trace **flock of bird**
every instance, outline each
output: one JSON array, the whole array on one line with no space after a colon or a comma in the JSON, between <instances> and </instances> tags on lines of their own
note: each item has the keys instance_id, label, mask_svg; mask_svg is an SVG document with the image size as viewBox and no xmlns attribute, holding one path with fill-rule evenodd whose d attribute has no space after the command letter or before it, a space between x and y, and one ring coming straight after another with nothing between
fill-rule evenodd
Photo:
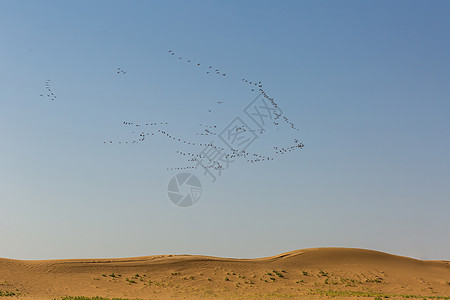
<instances>
[{"instance_id":1,"label":"flock of bird","mask_svg":"<svg viewBox=\"0 0 450 300\"><path fill-rule=\"evenodd\" d=\"M139 132L133 131L130 133L134 134L138 134L138 138L128 141L119 141L115 142L111 140L110 142L104 141L105 145L107 143L113 144L117 143L118 144L139 143L144 141L146 136L161 135L173 141L177 142L181 144L186 144L186 145L203 147L208 146L212 146L219 150L224 150L224 148L213 145L214 144L201 143L183 139L172 134L165 130L159 129L156 127L153 132L149 132L143 131ZM138 127L153 126L168 125L168 122L160 122L140 124L139 123L129 122L124 121L122 124L124 125Z\"/></svg>"},{"instance_id":2,"label":"flock of bird","mask_svg":"<svg viewBox=\"0 0 450 300\"><path fill-rule=\"evenodd\" d=\"M242 81L252 86L251 92L252 91L256 91L261 93L263 97L269 101L275 109L278 109L278 104L276 103L274 98L269 96L263 88L261 81L258 82L258 83L250 81L247 79L243 78ZM295 127L295 126L286 116L281 113L273 112L275 116L275 120L279 119L282 115L284 122L289 125L290 128L294 130L299 131L299 129ZM278 126L280 124L277 122L273 121L274 126ZM256 86L259 89L255 90ZM252 87L254 86L255 88Z\"/></svg>"},{"instance_id":3,"label":"flock of bird","mask_svg":"<svg viewBox=\"0 0 450 300\"><path fill-rule=\"evenodd\" d=\"M264 98L268 100L272 104L274 108L278 108L278 104L276 103L274 98L269 96L265 90L263 89L263 85L261 81L252 81L248 79L243 78L242 81L250 86L252 92L258 92L262 94ZM207 69L203 71L207 74L212 74L226 76L226 73L211 65L209 65ZM287 117L283 115L283 121L288 124L290 128L294 130L299 131L299 130ZM178 59L186 62L191 64L191 59L184 58L180 56ZM197 68L204 65L199 62L193 63ZM173 50L169 50L169 55L175 56L175 52ZM278 127L279 123L274 121L274 125ZM218 104L222 104L223 102L219 100ZM208 112L211 113L213 109L209 109Z\"/></svg>"},{"instance_id":4,"label":"flock of bird","mask_svg":"<svg viewBox=\"0 0 450 300\"><path fill-rule=\"evenodd\" d=\"M124 121L123 125L135 128L131 133L137 135L134 139L123 141L104 141L104 144L137 144L146 141L150 136L161 135L174 142L192 147L202 147L202 151L190 152L177 150L176 153L181 156L186 157L188 162L195 163L195 165L173 168L167 168L167 170L181 170L194 169L198 168L200 162L207 158L208 161L206 165L201 165L205 168L219 170L224 170L224 163L229 164L238 160L244 161L248 163L256 163L266 161L273 161L276 155L281 155L296 150L301 149L305 146L296 139L294 141L294 145L285 147L277 146L273 147L274 151L273 155L265 155L232 149L226 149L216 145L212 142L206 143L201 143L175 136L161 127L169 124L165 122L139 123ZM264 89L261 81L253 81L243 78L242 82L249 85L251 92L259 92L273 107L273 125L279 126L279 120L283 120L292 129L298 131L299 129L278 109L278 105L273 97L270 97ZM199 70L203 70L206 75L216 75L225 78L227 74L218 68L211 65L205 65L179 56L178 59L191 64ZM199 136L217 136L217 125L211 125L199 124L202 131L196 134ZM46 96L52 101L56 100L56 96L50 85L51 81L49 78L45 83L46 92L39 95L42 97ZM245 132L253 132L262 135L265 130L263 129L252 130L242 126L238 126L233 130ZM219 158L211 159L205 153L207 149L213 149ZM120 67L116 69L116 73L124 76L127 72ZM170 56L175 56L174 50L168 50ZM218 100L215 104L223 105L224 101ZM214 110L208 109L209 114Z\"/></svg>"},{"instance_id":5,"label":"flock of bird","mask_svg":"<svg viewBox=\"0 0 450 300\"><path fill-rule=\"evenodd\" d=\"M145 142L146 137L160 135L181 145L186 145L197 148L197 152L188 152L177 150L176 153L181 156L188 158L187 162L197 164L183 167L170 168L166 168L166 170L182 170L195 169L198 167L198 163L204 159L208 159L207 155L201 153L206 149L210 148L221 154L220 157L234 163L236 159L242 161L249 163L255 163L274 160L276 155L281 155L295 150L302 149L304 145L295 138L293 146L286 147L274 146L274 155L270 156L244 151L240 151L236 149L226 149L216 145L212 142L204 143L187 140L176 136L158 127L162 125L168 125L168 122L138 123L124 121L122 125L131 126L134 128L150 127L154 127L154 132L138 131L132 131L132 133L138 134L138 137L133 140L115 142L111 141L103 143L114 144L112 143L125 144L133 144ZM224 166L222 162L213 158L212 160L208 160L208 164L202 167L218 170L224 170ZM212 130L217 129L217 125L209 125L199 124L199 126L205 128L206 133L213 135L218 134ZM248 130L243 127L238 127L234 130ZM203 151L198 150L197 146L203 148Z\"/></svg>"},{"instance_id":6,"label":"flock of bird","mask_svg":"<svg viewBox=\"0 0 450 300\"><path fill-rule=\"evenodd\" d=\"M239 126L235 128L235 131L238 132L257 132L261 135L263 134L265 130L264 129L252 130L253 129L248 130L245 126Z\"/></svg>"},{"instance_id":7,"label":"flock of bird","mask_svg":"<svg viewBox=\"0 0 450 300\"><path fill-rule=\"evenodd\" d=\"M278 104L272 96L271 98L263 88L263 83L260 81L253 81L243 78L242 81L251 87L251 92L259 92L274 108L274 119L273 123L275 126L279 126L278 120L281 118L292 129L298 131L300 130L285 116L281 112L277 114ZM242 158L249 163L254 163L274 160L274 157L262 155L257 153L249 153L245 151L239 151L231 149L231 152L225 152L225 158L237 159ZM277 146L273 147L275 156L296 150L301 149L305 146L296 139L295 138L293 146L285 147L281 147ZM215 125L204 125L200 124L201 127L205 127L201 133L197 133L197 135L209 136L218 134L214 130L218 127ZM188 161L192 161L195 162L203 158L200 154L196 154L188 152L177 151L178 154L191 157ZM226 74L210 65L205 73L208 74L213 74L226 76ZM234 129L237 131L251 131L259 133L261 136L264 132L264 129L252 130L248 130L243 125ZM219 161L211 161L208 167L216 169L222 169L223 167ZM168 170L175 170L195 168L196 167L188 166L190 167L174 168L168 168ZM179 60L183 60L191 64L191 59L183 59L183 57L178 57ZM170 55L175 56L175 52L173 50L169 50ZM195 65L199 67L203 65L199 62ZM222 104L222 101L218 101L217 104ZM208 112L212 111L210 108Z\"/></svg>"},{"instance_id":8,"label":"flock of bird","mask_svg":"<svg viewBox=\"0 0 450 300\"><path fill-rule=\"evenodd\" d=\"M120 74L125 75L126 73L126 71L120 68L117 68L116 72L118 73L116 74Z\"/></svg>"},{"instance_id":9,"label":"flock of bird","mask_svg":"<svg viewBox=\"0 0 450 300\"><path fill-rule=\"evenodd\" d=\"M45 86L46 92L44 94L40 94L40 97L44 97L45 94L49 99L53 101L56 100L56 96L53 92L50 86L50 84L51 80L49 79L45 81Z\"/></svg>"},{"instance_id":10,"label":"flock of bird","mask_svg":"<svg viewBox=\"0 0 450 300\"><path fill-rule=\"evenodd\" d=\"M278 154L282 154L293 151L299 149L303 148L304 146L303 144L298 141L298 139L295 139L294 141L294 145L289 147L283 148L285 147L274 147L275 153Z\"/></svg>"},{"instance_id":11,"label":"flock of bird","mask_svg":"<svg viewBox=\"0 0 450 300\"><path fill-rule=\"evenodd\" d=\"M223 77L224 77L228 74L222 72L222 71L211 65L209 65L206 70L203 71L207 74L215 75L219 75ZM191 63L191 61L192 60L181 57L178 57L179 60L182 60L188 63ZM196 66L196 67L200 67L203 66L202 64L197 62L197 63L192 62L192 64ZM168 51L170 55L175 56L175 52L172 50L170 50Z\"/></svg>"},{"instance_id":12,"label":"flock of bird","mask_svg":"<svg viewBox=\"0 0 450 300\"><path fill-rule=\"evenodd\" d=\"M104 144L136 144L144 142L151 136L160 135L174 142L192 147L201 147L202 150L195 151L175 151L178 155L186 157L188 162L195 164L183 167L169 168L166 170L179 170L196 169L204 159L208 160L207 164L201 167L218 170L224 170L224 163L229 164L238 160L250 163L255 163L274 160L276 155L281 155L298 149L302 149L304 145L295 138L294 145L285 147L277 146L273 147L274 151L273 155L266 155L233 149L226 149L216 145L212 142L206 143L192 141L173 135L162 127L169 124L164 122L139 123L124 121L123 125L133 128L132 134L136 134L135 138L124 141L104 141ZM251 81L245 78L241 80L250 86L252 92L259 92L274 108L274 112L273 125L278 126L279 120L283 120L291 129L298 130L291 121L278 110L278 105L273 98L268 95L264 89L261 81ZM203 69L206 75L219 75L224 78L227 74L219 69L211 65L206 65L204 70L203 65L199 62L195 63L188 59L179 56L178 59L190 63L199 70ZM217 136L217 125L212 125L198 124L202 131L196 134L199 136ZM262 135L265 130L263 129L252 130L242 126L238 126L233 130L245 132L253 132ZM46 80L45 84L47 95L51 100L55 100L56 97L50 86L50 80ZM214 150L218 158L210 159L206 154L207 149ZM118 67L115 73L125 75L127 71ZM218 100L215 104L223 105L224 101ZM174 50L169 50L170 55L175 56ZM207 110L212 113L212 108ZM44 96L44 93L39 96Z\"/></svg>"},{"instance_id":13,"label":"flock of bird","mask_svg":"<svg viewBox=\"0 0 450 300\"><path fill-rule=\"evenodd\" d=\"M174 142L192 147L202 147L204 150L190 151L186 151L176 150L177 154L187 158L187 162L195 164L183 167L168 168L165 170L181 170L196 169L204 159L208 160L207 164L201 166L209 169L224 170L224 161L228 164L237 160L253 164L266 161L273 161L277 155L280 155L303 148L305 146L296 139L293 146L273 146L274 151L273 155L266 155L233 149L226 149L216 145L212 142L204 143L184 139L175 135L160 127L160 126L169 124L166 122L156 122L143 124L123 121L123 125L139 128L149 127L153 132L144 130L131 132L138 135L135 139L123 142L119 140L118 144L141 143L145 141L148 136L161 135ZM251 86L251 92L258 92L274 107L274 113L273 124L279 127L279 120L283 120L291 129L298 130L290 120L278 110L278 105L273 97L270 97L264 89L261 81L251 81L245 78L241 81ZM198 124L202 131L196 134L199 136L217 136L217 125L212 125ZM227 74L212 66L207 66L205 73L219 75L225 77ZM265 130L263 129L252 130L242 126L238 126L233 130L245 132L251 131L262 135ZM219 159L209 159L208 155L202 154L209 148L215 150L218 154ZM204 65L200 63L195 63L188 59L179 56L178 59L190 63L196 68L201 70ZM118 73L126 74L125 71L119 68ZM223 105L224 101L216 101L217 105ZM170 55L175 56L174 50L169 50ZM212 113L212 108L207 110ZM109 141L110 145L115 142Z\"/></svg>"}]
</instances>

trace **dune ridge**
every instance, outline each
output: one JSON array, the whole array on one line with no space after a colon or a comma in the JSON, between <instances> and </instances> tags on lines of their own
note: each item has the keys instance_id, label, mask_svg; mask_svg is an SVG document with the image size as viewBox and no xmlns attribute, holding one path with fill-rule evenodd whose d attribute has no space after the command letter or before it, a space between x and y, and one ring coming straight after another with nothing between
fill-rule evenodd
<instances>
[{"instance_id":1,"label":"dune ridge","mask_svg":"<svg viewBox=\"0 0 450 300\"><path fill-rule=\"evenodd\" d=\"M450 261L425 261L371 250L347 248L311 248L292 251L268 257L252 259L225 258L197 255L163 255L110 259L85 259L35 260L31 261L0 258L0 293L21 299L63 299L70 296L103 297L111 298L116 297L146 299L163 299L170 298L201 299L216 298L233 299L240 298L244 299L277 298L283 297L307 299L316 299L332 297L351 299L361 297L388 297L392 299L400 299L408 297L419 298L450 299Z\"/></svg>"}]
</instances>

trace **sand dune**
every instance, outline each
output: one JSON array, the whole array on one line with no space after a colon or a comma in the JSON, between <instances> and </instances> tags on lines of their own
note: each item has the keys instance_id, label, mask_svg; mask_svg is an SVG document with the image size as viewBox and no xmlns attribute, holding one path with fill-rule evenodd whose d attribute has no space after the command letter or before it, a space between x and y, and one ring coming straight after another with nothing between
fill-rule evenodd
<instances>
[{"instance_id":1,"label":"sand dune","mask_svg":"<svg viewBox=\"0 0 450 300\"><path fill-rule=\"evenodd\" d=\"M316 248L293 251L270 257L254 259L237 259L184 255L167 255L114 259L82 259L27 261L7 259L0 259L0 295L10 295L19 299L62 299L67 296L106 297L110 298L117 297L135 299L164 299L168 298L203 299L213 298L234 299L238 298L249 299L291 298L314 299L333 297L344 299L387 297L391 299L400 299L408 297L423 298L439 298L450 299L450 261L423 261L369 250L340 248Z\"/></svg>"}]
</instances>

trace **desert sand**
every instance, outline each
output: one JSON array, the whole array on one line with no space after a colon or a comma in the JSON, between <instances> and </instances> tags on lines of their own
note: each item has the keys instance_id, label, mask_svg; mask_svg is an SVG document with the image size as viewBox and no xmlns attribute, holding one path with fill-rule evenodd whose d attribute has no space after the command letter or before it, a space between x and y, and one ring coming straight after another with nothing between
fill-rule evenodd
<instances>
[{"instance_id":1,"label":"desert sand","mask_svg":"<svg viewBox=\"0 0 450 300\"><path fill-rule=\"evenodd\" d=\"M315 248L293 251L270 257L254 259L235 259L188 255L168 255L113 259L83 259L30 261L6 259L0 259L0 298L11 299L89 299L93 297L136 299L278 299L282 298L301 299L378 299L382 298L397 299L409 298L450 299L450 261L425 261L368 250L344 248Z\"/></svg>"}]
</instances>

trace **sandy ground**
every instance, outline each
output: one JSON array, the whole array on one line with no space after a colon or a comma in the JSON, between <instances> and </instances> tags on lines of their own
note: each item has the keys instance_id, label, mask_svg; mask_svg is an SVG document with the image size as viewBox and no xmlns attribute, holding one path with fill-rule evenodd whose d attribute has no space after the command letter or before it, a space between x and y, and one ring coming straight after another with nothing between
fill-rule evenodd
<instances>
[{"instance_id":1,"label":"sandy ground","mask_svg":"<svg viewBox=\"0 0 450 300\"><path fill-rule=\"evenodd\" d=\"M369 250L340 248L314 248L294 251L271 257L255 259L231 259L202 256L176 255L153 256L115 259L92 259L29 261L0 259L0 298L11 299L70 299L76 296L137 299L278 299L282 298L301 299L323 299L333 297L337 299L380 299L376 297L393 299L416 298L450 299L450 261L423 261Z\"/></svg>"}]
</instances>

